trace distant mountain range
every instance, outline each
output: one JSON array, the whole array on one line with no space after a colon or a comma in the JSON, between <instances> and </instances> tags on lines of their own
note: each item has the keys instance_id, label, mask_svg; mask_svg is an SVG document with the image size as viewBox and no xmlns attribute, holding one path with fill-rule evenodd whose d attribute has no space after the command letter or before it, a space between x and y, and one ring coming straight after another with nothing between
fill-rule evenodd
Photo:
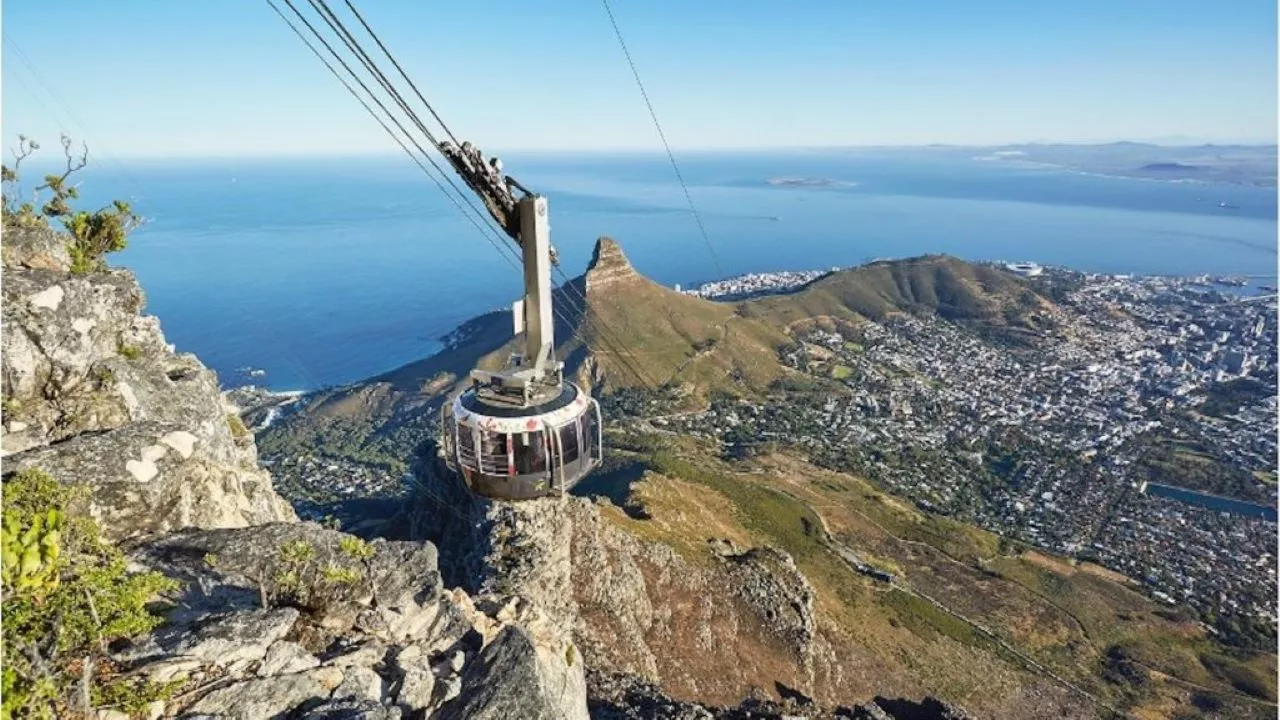
<instances>
[{"instance_id":1,"label":"distant mountain range","mask_svg":"<svg viewBox=\"0 0 1280 720\"><path fill-rule=\"evenodd\" d=\"M1277 145L1161 145L1133 142L1117 142L1103 145L1038 144L1013 145L987 148L953 148L953 152L969 154L975 159L997 162L1058 167L1079 172L1108 176L1166 180L1189 180L1269 187L1276 187Z\"/></svg>"}]
</instances>

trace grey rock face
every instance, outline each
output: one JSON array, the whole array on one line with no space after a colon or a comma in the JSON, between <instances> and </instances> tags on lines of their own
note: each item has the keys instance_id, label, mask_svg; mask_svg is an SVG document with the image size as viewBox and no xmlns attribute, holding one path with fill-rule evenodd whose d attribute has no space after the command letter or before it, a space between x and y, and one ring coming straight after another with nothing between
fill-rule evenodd
<instances>
[{"instance_id":1,"label":"grey rock face","mask_svg":"<svg viewBox=\"0 0 1280 720\"><path fill-rule=\"evenodd\" d=\"M808 662L816 633L816 622L813 604L816 597L812 587L788 554L778 549L765 546L726 556L732 575L740 581L735 584L737 594L765 618L773 632L799 651L801 662Z\"/></svg>"},{"instance_id":2,"label":"grey rock face","mask_svg":"<svg viewBox=\"0 0 1280 720\"><path fill-rule=\"evenodd\" d=\"M295 642L284 640L280 640L272 644L266 652L257 670L258 675L264 677L301 672L315 668L320 664L320 660L307 652L302 646Z\"/></svg>"},{"instance_id":3,"label":"grey rock face","mask_svg":"<svg viewBox=\"0 0 1280 720\"><path fill-rule=\"evenodd\" d=\"M2 248L3 264L6 268L42 269L66 272L70 266L70 257L64 236L49 228L31 227L18 229L6 229Z\"/></svg>"},{"instance_id":4,"label":"grey rock face","mask_svg":"<svg viewBox=\"0 0 1280 720\"><path fill-rule=\"evenodd\" d=\"M516 626L508 626L485 648L477 659L469 664L463 676L461 696L442 707L438 716L444 720L526 718L530 720L557 720L568 718L584 720L588 718L582 661L555 647L539 646L529 632Z\"/></svg>"},{"instance_id":5,"label":"grey rock face","mask_svg":"<svg viewBox=\"0 0 1280 720\"><path fill-rule=\"evenodd\" d=\"M307 711L305 716L310 720L398 720L404 716L400 708L394 706L388 707L369 699L353 698L344 698L330 701Z\"/></svg>"},{"instance_id":6,"label":"grey rock face","mask_svg":"<svg viewBox=\"0 0 1280 720\"><path fill-rule=\"evenodd\" d=\"M259 470L246 470L219 463L199 451L202 441L181 426L144 421L99 433L83 434L52 446L34 448L6 458L6 472L32 467L44 470L63 483L89 486L86 511L97 520L109 537L117 538L153 536L180 528L246 526L255 521L292 517L292 510L274 493L269 475Z\"/></svg>"},{"instance_id":7,"label":"grey rock face","mask_svg":"<svg viewBox=\"0 0 1280 720\"><path fill-rule=\"evenodd\" d=\"M215 375L191 355L177 354L166 342L154 317L140 315L146 299L132 274L119 268L77 277L67 272L65 237L44 229L6 230L4 237L5 276L0 347L5 429L0 449L6 457L6 470L40 466L64 484L88 485L88 508L112 539L132 538L187 527L232 527L296 518L291 508L273 491L270 476L258 467L253 439L230 420L236 410L221 395Z\"/></svg>"},{"instance_id":8,"label":"grey rock face","mask_svg":"<svg viewBox=\"0 0 1280 720\"><path fill-rule=\"evenodd\" d=\"M311 523L279 522L244 528L181 531L139 547L135 554L138 560L171 576L189 580L216 576L221 587L239 588L242 600L258 602L262 593L274 598L292 592L286 580L295 580L303 587L291 601L320 615L337 635L355 623L360 612L372 605L389 610L404 608L419 612L443 591L437 567L435 546L426 543L374 540L364 552L352 536ZM290 559L288 547L306 556L304 560Z\"/></svg>"},{"instance_id":9,"label":"grey rock face","mask_svg":"<svg viewBox=\"0 0 1280 720\"><path fill-rule=\"evenodd\" d=\"M271 523L249 528L180 531L133 548L134 564L159 570L185 583L169 624L114 656L118 662L144 676L159 679L187 678L209 684L208 692L182 711L228 717L341 717L364 718L428 717L465 702L454 716L586 718L586 699L582 660L567 631L527 600L485 595L475 599L460 590L444 590L437 567L435 547L428 543L374 541L366 545L351 536L310 523ZM342 569L343 582L327 585L325 570ZM296 595L289 583L301 578L310 588ZM522 703L514 715L503 715L516 697ZM293 606L259 609L264 598L271 604L285 603Z\"/></svg>"},{"instance_id":10,"label":"grey rock face","mask_svg":"<svg viewBox=\"0 0 1280 720\"><path fill-rule=\"evenodd\" d=\"M167 650L168 654L194 658L210 664L226 666L246 660L253 661L260 660L267 654L268 648L291 629L300 615L294 608L277 608L268 610L242 611L216 617L193 630L187 630L175 638Z\"/></svg>"},{"instance_id":11,"label":"grey rock face","mask_svg":"<svg viewBox=\"0 0 1280 720\"><path fill-rule=\"evenodd\" d=\"M432 703L436 679L430 665L428 657L418 645L409 645L395 654L394 671L398 691L396 697L399 706L411 712L425 711Z\"/></svg>"},{"instance_id":12,"label":"grey rock face","mask_svg":"<svg viewBox=\"0 0 1280 720\"><path fill-rule=\"evenodd\" d=\"M384 684L380 675L368 666L354 665L343 668L344 679L342 683L333 693L333 698L354 698L360 700L367 700L377 703L381 703L384 697Z\"/></svg>"},{"instance_id":13,"label":"grey rock face","mask_svg":"<svg viewBox=\"0 0 1280 720\"><path fill-rule=\"evenodd\" d=\"M305 703L327 700L335 689L342 684L344 677L343 672L336 668L319 668L303 672L267 678L256 678L234 683L214 690L205 695L187 710L193 714L207 714L247 720L251 718L274 718L297 708Z\"/></svg>"},{"instance_id":14,"label":"grey rock face","mask_svg":"<svg viewBox=\"0 0 1280 720\"><path fill-rule=\"evenodd\" d=\"M567 626L576 615L571 556L574 511L579 501L575 499L549 497L517 503L488 503L482 529L487 552L482 560L480 591L499 595L520 595L528 598L544 612Z\"/></svg>"}]
</instances>

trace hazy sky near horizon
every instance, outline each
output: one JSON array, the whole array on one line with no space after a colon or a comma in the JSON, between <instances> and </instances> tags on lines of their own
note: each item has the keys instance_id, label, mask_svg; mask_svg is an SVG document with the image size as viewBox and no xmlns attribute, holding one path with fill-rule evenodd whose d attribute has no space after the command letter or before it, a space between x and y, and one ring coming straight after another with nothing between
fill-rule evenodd
<instances>
[{"instance_id":1,"label":"hazy sky near horizon","mask_svg":"<svg viewBox=\"0 0 1280 720\"><path fill-rule=\"evenodd\" d=\"M1170 140L1275 143L1277 118L1276 4L1274 0L1078 0L1066 4L1017 0L612 0L612 6L670 141L677 149L707 148L1056 141ZM53 148L62 129L118 157L357 153L399 150L261 0L180 1L168 0L9 0L3 4L3 134L6 148L20 131ZM490 149L657 149L660 144L599 0L499 1L361 0L359 7L458 136Z\"/></svg>"}]
</instances>

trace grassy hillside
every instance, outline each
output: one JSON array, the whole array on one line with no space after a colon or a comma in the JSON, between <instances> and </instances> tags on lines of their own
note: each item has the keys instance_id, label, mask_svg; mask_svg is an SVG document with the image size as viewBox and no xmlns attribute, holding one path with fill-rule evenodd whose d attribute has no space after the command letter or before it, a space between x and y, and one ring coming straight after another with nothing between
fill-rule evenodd
<instances>
[{"instance_id":1,"label":"grassy hillside","mask_svg":"<svg viewBox=\"0 0 1280 720\"><path fill-rule=\"evenodd\" d=\"M982 716L1017 717L1068 716L1067 707L1086 708L1105 717L1108 705L1134 717L1195 717L1211 706L1224 717L1269 717L1275 715L1275 655L1235 650L1215 642L1199 624L1144 597L1126 577L1087 563L1078 564L1020 547L974 527L922 512L854 476L817 469L798 458L772 454L741 462L724 462L692 439L666 434L649 434L622 439L630 471L616 476L631 488L594 488L615 498L626 497L627 509L605 509L606 518L637 536L664 543L694 562L708 560L707 537L726 537L740 544L772 544L788 551L817 590L821 624L839 663L861 668L855 679L832 680L832 697L863 691L864 687L910 682L909 692L926 692L956 701ZM836 548L854 553L866 563L895 574L892 585L851 570ZM1027 658L1097 699L1089 700L1028 662Z\"/></svg>"},{"instance_id":2,"label":"grassy hillside","mask_svg":"<svg viewBox=\"0 0 1280 720\"><path fill-rule=\"evenodd\" d=\"M972 264L946 255L932 255L909 259L878 262L825 276L794 295L770 297L744 303L744 314L787 326L799 321L822 317L852 320L864 318L881 321L895 313L934 314L953 321L979 321L1005 325L1032 325L1031 316L1048 302L1031 291L1018 276L994 266Z\"/></svg>"},{"instance_id":3,"label":"grassy hillside","mask_svg":"<svg viewBox=\"0 0 1280 720\"><path fill-rule=\"evenodd\" d=\"M765 389L781 372L776 351L788 341L785 334L765 323L741 316L738 306L713 302L675 292L635 272L616 243L607 237L598 242L593 262L582 283L590 312L583 325L583 337L594 350L594 365L603 369L607 387L625 387L637 384L637 378L624 368L630 358L647 383L683 385L700 398L717 391L733 394Z\"/></svg>"}]
</instances>

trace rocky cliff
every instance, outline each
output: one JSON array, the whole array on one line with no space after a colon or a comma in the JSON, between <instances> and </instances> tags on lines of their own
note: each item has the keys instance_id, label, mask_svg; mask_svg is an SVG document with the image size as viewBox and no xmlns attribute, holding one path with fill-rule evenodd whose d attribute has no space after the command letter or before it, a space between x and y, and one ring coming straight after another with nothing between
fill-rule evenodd
<instances>
[{"instance_id":1,"label":"rocky cliff","mask_svg":"<svg viewBox=\"0 0 1280 720\"><path fill-rule=\"evenodd\" d=\"M886 709L896 703L902 718L968 718L962 710L927 698L925 704L886 699L860 704L847 700L851 692L840 680L846 660L820 631L814 590L788 553L771 546L744 547L732 540L707 536L707 551L698 555L710 562L694 562L664 543L644 539L617 527L605 515L618 509L581 497L552 497L518 503L492 502L470 496L430 460L419 467L418 504L407 511L415 531L438 539L446 582L479 594L519 597L569 633L585 661L587 692L593 718L726 718L837 717L894 719Z\"/></svg>"},{"instance_id":2,"label":"rocky cliff","mask_svg":"<svg viewBox=\"0 0 1280 720\"><path fill-rule=\"evenodd\" d=\"M234 527L295 518L292 509L274 492L270 476L258 466L254 441L219 390L216 378L193 354L178 353L165 341L156 318L142 314L146 299L131 272L119 268L85 275L71 275L63 236L45 228L17 228L4 231L2 368L5 430L2 443L6 473L27 467L41 467L63 483L89 486L88 510L114 539L145 536L185 527Z\"/></svg>"},{"instance_id":3,"label":"rocky cliff","mask_svg":"<svg viewBox=\"0 0 1280 720\"><path fill-rule=\"evenodd\" d=\"M535 605L516 596L446 590L440 576L435 545L424 542L365 542L353 536L299 521L258 463L254 439L208 369L193 355L177 353L166 341L155 318L141 314L146 299L132 274L119 268L81 275L71 274L64 236L45 228L14 228L3 233L3 445L5 478L28 467L43 470L62 484L86 488L75 511L94 517L107 535L129 548L133 570L154 569L177 581L177 589L158 599L166 620L158 630L109 651L112 671L165 684L174 691L144 710L146 717L251 719L264 718L587 718L584 664L566 629ZM101 709L98 718L125 718L119 710Z\"/></svg>"},{"instance_id":4,"label":"rocky cliff","mask_svg":"<svg viewBox=\"0 0 1280 720\"><path fill-rule=\"evenodd\" d=\"M180 717L253 718L317 717L330 718L587 718L583 658L559 626L526 600L487 594L473 596L443 587L435 549L430 543L376 541L366 544L353 537L309 523L274 523L247 528L182 531L145 544L135 552L135 562L184 581L167 626L114 655L137 675L159 681L184 683L192 691L171 713Z\"/></svg>"}]
</instances>

